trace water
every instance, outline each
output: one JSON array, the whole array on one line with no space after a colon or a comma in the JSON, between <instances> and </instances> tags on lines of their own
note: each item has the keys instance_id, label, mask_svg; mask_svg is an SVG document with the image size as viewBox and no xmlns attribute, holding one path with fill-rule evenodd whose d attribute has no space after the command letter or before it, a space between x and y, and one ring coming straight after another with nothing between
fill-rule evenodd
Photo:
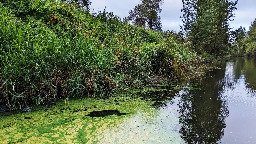
<instances>
[{"instance_id":1,"label":"water","mask_svg":"<svg viewBox=\"0 0 256 144\"><path fill-rule=\"evenodd\" d=\"M105 100L92 98L72 100L67 104L62 101L59 102L53 107L36 111L0 116L0 139L1 143L38 143L39 140L42 143L88 143L111 144L181 144L185 143L194 144L212 144L216 143L231 144L256 144L256 59L250 58L251 59L239 58L227 62L218 68L214 70L209 71L204 78L192 81L186 85L183 89L179 90L169 88L157 90L153 89L145 89L144 92L138 94L140 98L136 98L137 93L133 93L135 97L130 96L130 94L122 94Z\"/></svg>"},{"instance_id":2,"label":"water","mask_svg":"<svg viewBox=\"0 0 256 144\"><path fill-rule=\"evenodd\" d=\"M163 105L157 108L157 113L152 117L146 118L144 113L139 113L131 118L127 119L119 126L108 130L101 136L102 143L159 143L163 144L174 143L190 143L194 144L211 143L238 144L256 144L256 90L256 59L250 58L239 58L227 62L217 69L210 71L203 80L196 80L187 84L188 86L179 92L170 100Z\"/></svg>"}]
</instances>

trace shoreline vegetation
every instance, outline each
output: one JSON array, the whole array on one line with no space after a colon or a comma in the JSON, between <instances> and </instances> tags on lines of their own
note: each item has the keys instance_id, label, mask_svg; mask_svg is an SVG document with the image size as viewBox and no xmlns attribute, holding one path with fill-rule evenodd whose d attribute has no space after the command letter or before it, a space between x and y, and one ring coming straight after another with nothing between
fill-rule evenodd
<instances>
[{"instance_id":1,"label":"shoreline vegetation","mask_svg":"<svg viewBox=\"0 0 256 144\"><path fill-rule=\"evenodd\" d=\"M129 16L123 20L109 12L89 13L90 0L9 0L0 2L0 141L6 143L96 143L106 139L113 140L110 130L119 126L126 125L127 120L132 119L138 122L142 119L149 120L157 116L158 108L164 105L183 89L201 89L189 83L195 81L201 83L207 70L221 66L222 62L235 56L243 55L252 56L256 49L256 19L247 34L242 27L232 32L229 27L229 22L233 15L237 2L211 0L199 3L194 0L183 0L183 32L162 31L160 18L158 15L161 11L162 0L141 0L142 4L137 5L134 9L129 12ZM170 134L168 130L168 138L175 143L184 143L176 132ZM153 16L148 11L152 5L156 6ZM132 140L137 133L131 130ZM134 126L134 121L129 122ZM170 121L176 120L170 117Z\"/></svg>"},{"instance_id":2,"label":"shoreline vegetation","mask_svg":"<svg viewBox=\"0 0 256 144\"><path fill-rule=\"evenodd\" d=\"M203 75L204 71L208 69L217 61L238 55L253 55L255 50L255 30L256 24L255 20L247 33L242 27L234 31L229 31L229 22L232 18L237 2L223 3L223 5L211 5L207 3L199 3L197 7L191 3L195 1L183 0L183 32L162 31L160 17L156 16L161 12L162 0L152 1L144 1L129 12L127 19L122 20L110 12L89 13L90 0L75 2L62 0L55 1L51 0L15 1L17 0L0 1L0 105L7 106L9 110L20 110L32 105L45 105L52 101L64 100L65 102L72 98L105 98L130 89L157 88L158 85L175 85L179 82L186 81ZM145 11L140 11L141 8L157 4L153 16ZM149 19L147 23L136 17L137 12L141 18ZM217 13L227 17L217 17ZM214 20L219 22L216 27ZM214 21L207 21L210 17ZM208 9L213 11L202 12ZM133 24L128 23L130 18ZM80 5L83 1L84 7ZM216 35L220 35L217 40ZM198 19L195 15L199 15Z\"/></svg>"},{"instance_id":3,"label":"shoreline vegetation","mask_svg":"<svg viewBox=\"0 0 256 144\"><path fill-rule=\"evenodd\" d=\"M1 37L0 52L1 59L0 64L0 103L6 104L10 110L14 110L21 109L32 104L47 104L47 102L62 99L89 97L104 97L127 88L141 88L153 82L158 82L160 78L172 81L187 80L192 78L198 74L200 75L205 67L203 63L204 58L190 48L191 43L175 32L166 32L156 31L134 26L123 21L112 13L109 13L104 11L97 14L91 14L86 10L74 3L46 0L20 1L8 0L10 1L0 2L0 33Z\"/></svg>"}]
</instances>

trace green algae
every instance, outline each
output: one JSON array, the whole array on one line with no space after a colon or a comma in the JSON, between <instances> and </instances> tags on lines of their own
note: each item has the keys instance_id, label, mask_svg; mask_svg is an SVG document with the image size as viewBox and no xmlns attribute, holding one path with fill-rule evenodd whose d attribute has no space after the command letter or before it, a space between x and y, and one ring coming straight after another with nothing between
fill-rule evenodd
<instances>
[{"instance_id":1,"label":"green algae","mask_svg":"<svg viewBox=\"0 0 256 144\"><path fill-rule=\"evenodd\" d=\"M100 136L104 130L109 129L121 124L126 119L141 111L149 116L155 115L155 109L151 108L152 102L139 99L140 98L134 98L122 96L112 97L104 100L91 98L71 100L66 103L63 101L58 102L58 103L50 108L41 107L37 108L34 112L12 114L12 115L0 117L0 139L1 143L96 143L100 140L95 139ZM91 118L93 117L84 116L93 111L100 111L102 110L118 110L123 113L127 113L127 115L120 116L114 115L103 117Z\"/></svg>"}]
</instances>

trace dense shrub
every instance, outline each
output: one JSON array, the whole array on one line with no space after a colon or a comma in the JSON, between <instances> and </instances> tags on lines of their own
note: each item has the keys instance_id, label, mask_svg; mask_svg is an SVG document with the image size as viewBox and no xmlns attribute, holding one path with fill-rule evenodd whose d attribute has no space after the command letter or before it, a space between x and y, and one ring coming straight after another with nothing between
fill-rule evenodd
<instances>
[{"instance_id":1,"label":"dense shrub","mask_svg":"<svg viewBox=\"0 0 256 144\"><path fill-rule=\"evenodd\" d=\"M103 12L96 14L91 14L73 3L67 3L59 1L45 0L25 0L21 1L9 0L0 3L0 99L13 109L20 108L31 103L39 104L60 98L94 96L105 95L118 88L123 88L129 86L137 87L147 83L152 75L164 75L173 78L181 78L188 74L191 68L188 64L200 58L190 50L187 43L177 38L177 34L169 32L163 33L136 27L122 21L112 13Z\"/></svg>"}]
</instances>

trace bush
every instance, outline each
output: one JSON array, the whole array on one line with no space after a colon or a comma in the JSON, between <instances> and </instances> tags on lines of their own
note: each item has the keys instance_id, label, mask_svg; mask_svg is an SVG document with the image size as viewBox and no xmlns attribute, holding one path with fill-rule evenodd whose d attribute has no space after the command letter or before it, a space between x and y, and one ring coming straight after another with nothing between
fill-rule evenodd
<instances>
[{"instance_id":1,"label":"bush","mask_svg":"<svg viewBox=\"0 0 256 144\"><path fill-rule=\"evenodd\" d=\"M153 75L164 75L175 78L181 78L189 68L189 63L199 57L189 49L188 45L184 43L173 33L165 33L153 31L133 26L121 21L119 18L111 13L104 12L97 14L91 14L87 11L79 8L76 4L49 0L18 1L11 0L0 3L0 93L0 100L6 102L11 109L21 108L32 103L41 104L51 100L55 100L61 98L107 95L118 88L133 87L137 87L145 84L149 82L149 78Z\"/></svg>"}]
</instances>

